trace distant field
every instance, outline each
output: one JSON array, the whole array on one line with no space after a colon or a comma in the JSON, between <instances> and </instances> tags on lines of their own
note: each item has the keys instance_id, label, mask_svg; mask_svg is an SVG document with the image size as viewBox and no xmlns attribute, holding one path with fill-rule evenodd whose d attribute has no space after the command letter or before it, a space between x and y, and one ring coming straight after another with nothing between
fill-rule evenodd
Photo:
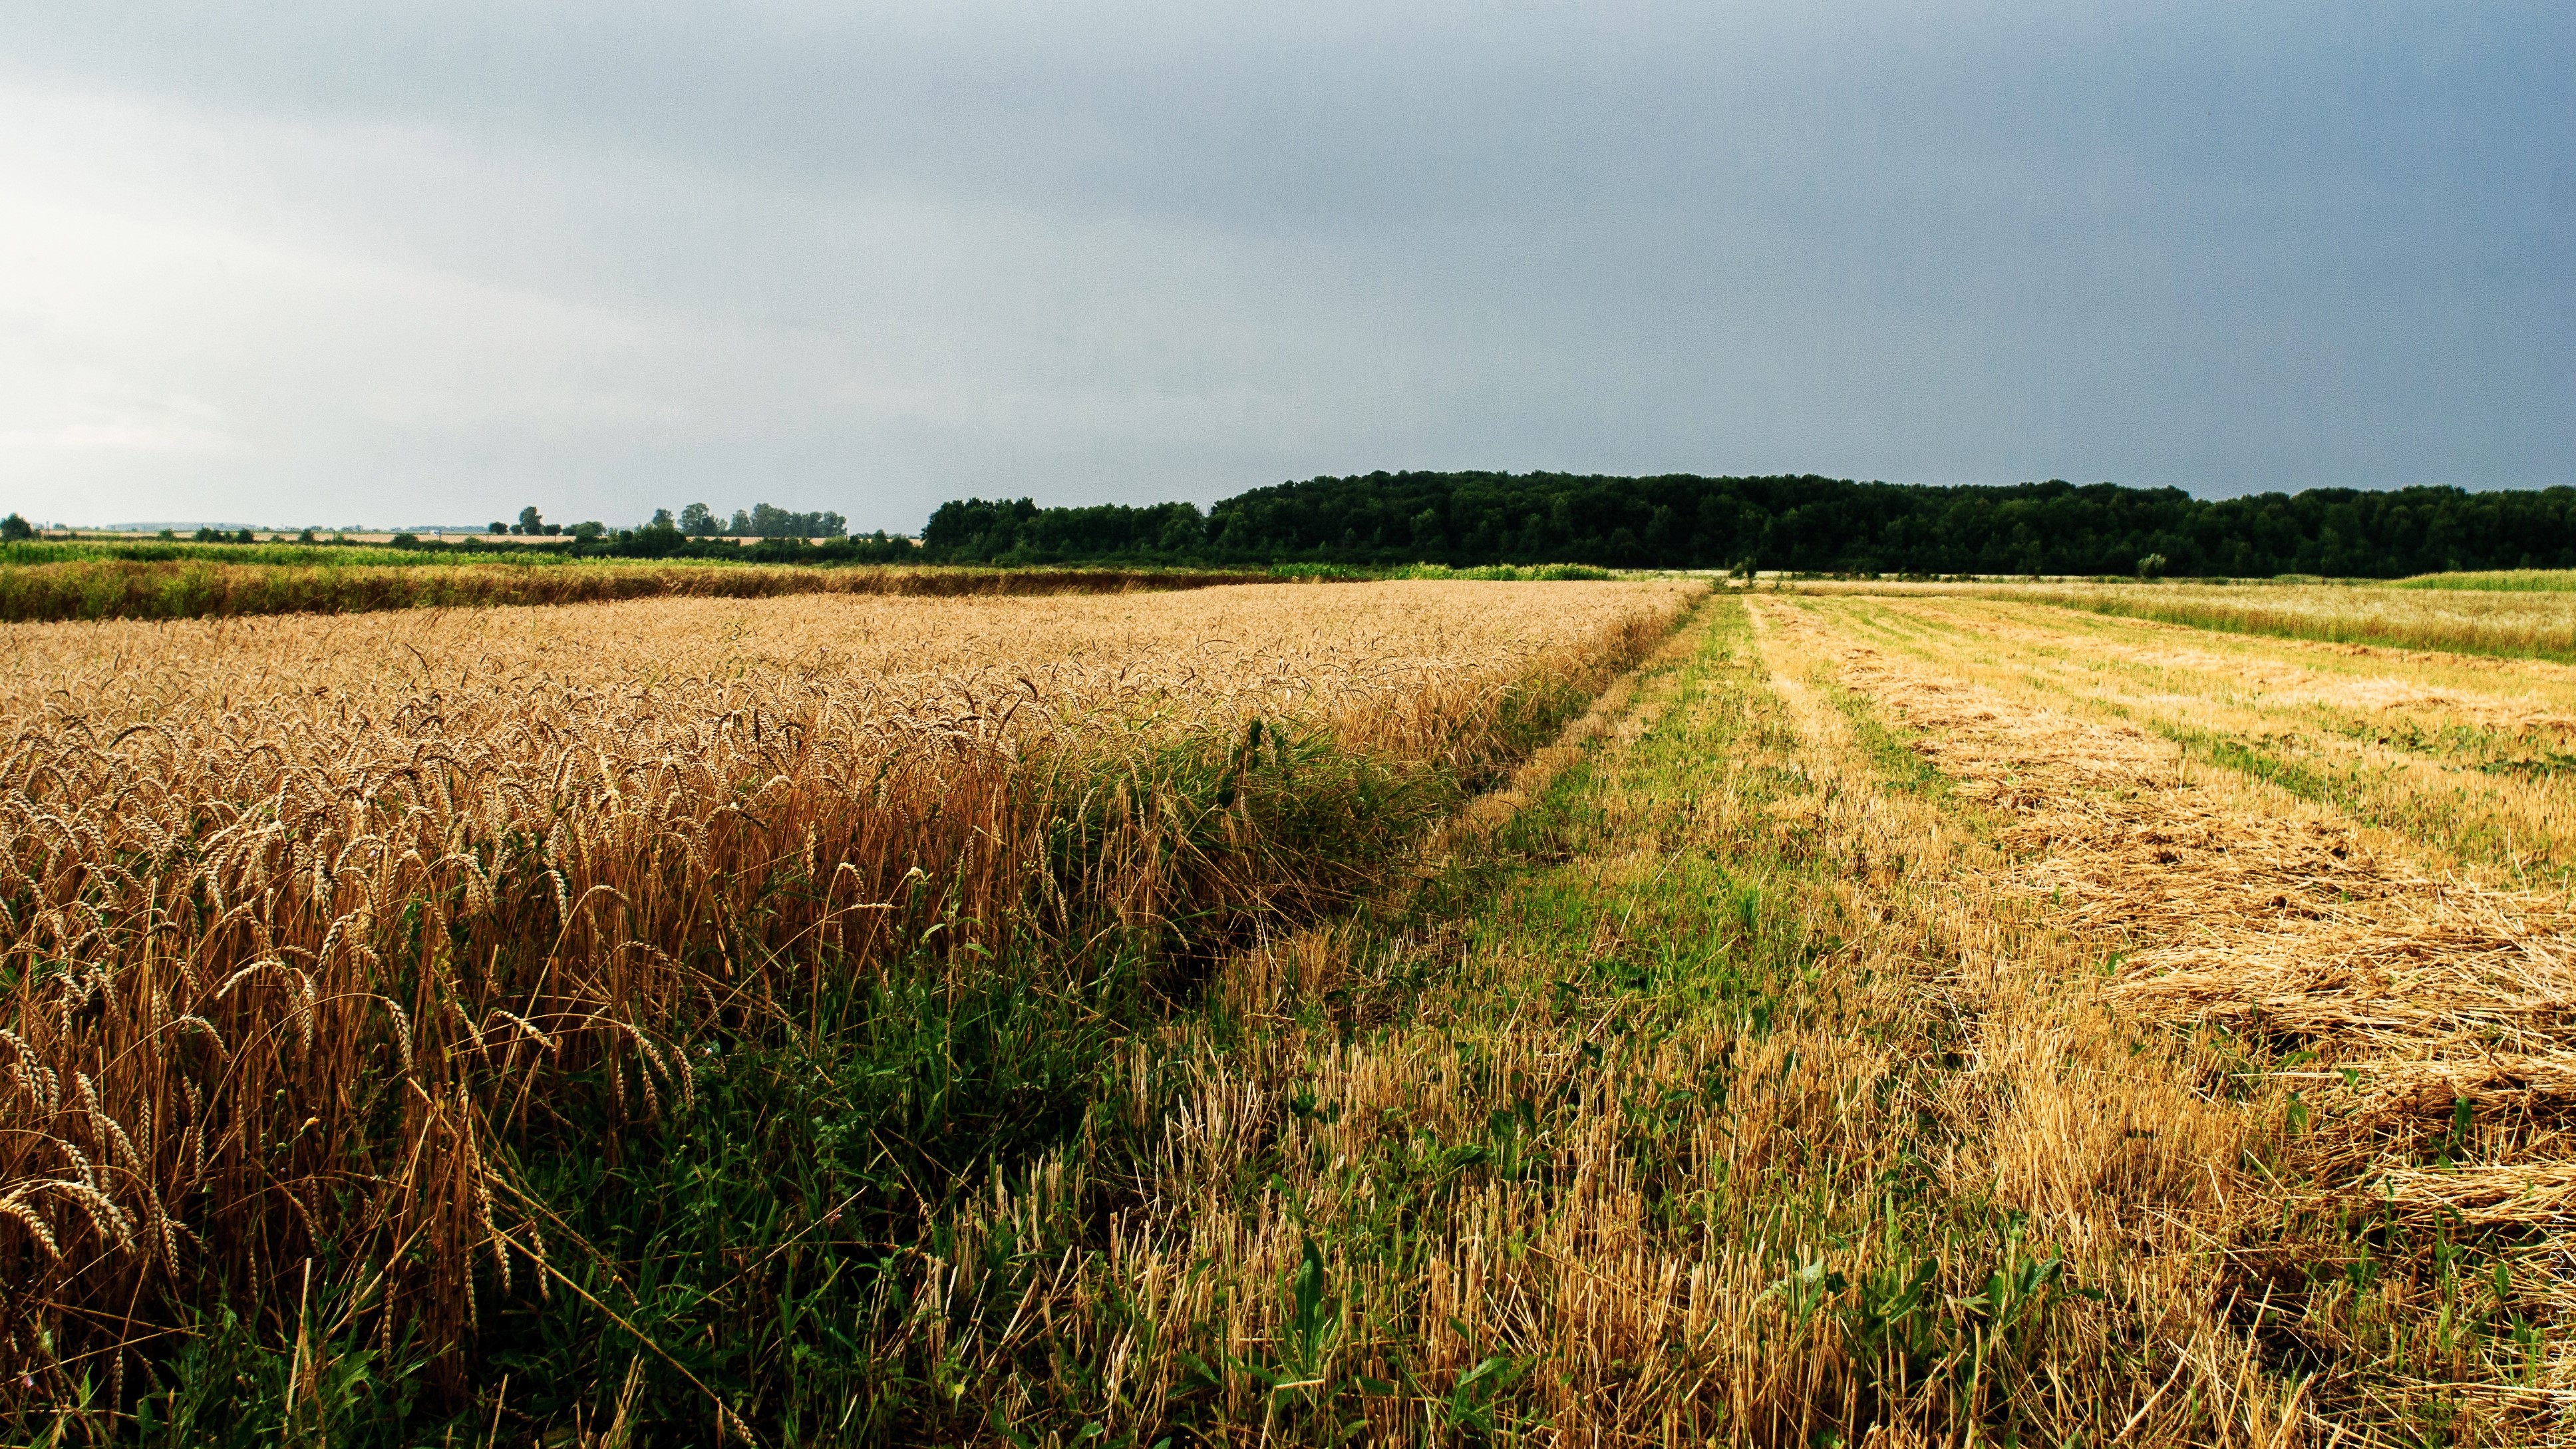
<instances>
[{"instance_id":1,"label":"distant field","mask_svg":"<svg viewBox=\"0 0 2576 1449\"><path fill-rule=\"evenodd\" d=\"M2576 593L2527 589L2429 587L2399 588L2334 584L2245 587L2176 584L2038 588L2012 595L2104 613L2228 631L2326 642L2557 660L2576 660Z\"/></svg>"},{"instance_id":2,"label":"distant field","mask_svg":"<svg viewBox=\"0 0 2576 1449\"><path fill-rule=\"evenodd\" d=\"M81 538L0 543L0 567L89 562L190 562L308 567L392 567L457 564L456 549L395 549L381 542L355 541L346 544L273 541L243 544L178 540ZM506 537L476 541L477 560L529 566L561 565L571 561L543 546L565 542L553 538L525 539Z\"/></svg>"},{"instance_id":3,"label":"distant field","mask_svg":"<svg viewBox=\"0 0 2576 1449\"><path fill-rule=\"evenodd\" d=\"M857 565L825 567L696 562L642 563L537 559L470 563L376 550L322 550L232 545L241 554L277 553L275 561L234 562L208 545L207 555L162 561L101 560L0 565L0 621L171 619L592 602L655 597L756 598L795 594L1034 594L1194 588L1259 579L1259 575L1079 568L1009 569Z\"/></svg>"},{"instance_id":4,"label":"distant field","mask_svg":"<svg viewBox=\"0 0 2576 1449\"><path fill-rule=\"evenodd\" d=\"M2512 570L2488 572L2459 572L2421 575L2395 581L2386 587L2409 589L2538 592L2576 592L2576 570Z\"/></svg>"},{"instance_id":5,"label":"distant field","mask_svg":"<svg viewBox=\"0 0 2576 1449\"><path fill-rule=\"evenodd\" d=\"M2345 644L2469 653L2504 657L2576 661L2576 593L2553 583L2452 585L2437 580L2495 578L2554 580L2564 575L2534 573L2514 575L2445 575L2398 584L2253 582L2219 585L2174 582L2097 584L2068 582L1932 584L1801 582L1784 586L1812 594L1873 594L1891 596L1965 596L2015 600L2222 631Z\"/></svg>"}]
</instances>

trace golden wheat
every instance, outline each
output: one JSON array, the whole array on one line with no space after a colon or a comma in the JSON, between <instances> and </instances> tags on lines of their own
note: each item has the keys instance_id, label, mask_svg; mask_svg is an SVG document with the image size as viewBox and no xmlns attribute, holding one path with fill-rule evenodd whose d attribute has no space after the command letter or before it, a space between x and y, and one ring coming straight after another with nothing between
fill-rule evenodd
<instances>
[{"instance_id":1,"label":"golden wheat","mask_svg":"<svg viewBox=\"0 0 2576 1449\"><path fill-rule=\"evenodd\" d=\"M274 1285L321 1248L373 1267L360 1309L442 1345L461 1341L479 1315L469 1260L487 1257L500 1283L546 1284L544 1223L518 1208L497 1151L566 1073L594 1072L630 1118L694 1091L687 1025L761 1007L795 973L860 970L896 951L929 950L971 963L1029 910L1102 908L1151 927L1193 891L1260 895L1260 845L1227 820L1234 856L1190 855L1150 767L1154 753L1266 721L1413 767L1473 774L1501 761L1500 727L1531 691L1598 683L1661 632L1694 591L1674 586L1412 584L1039 599L812 598L671 601L333 618L10 626L0 700L0 1055L0 1357L11 1380L57 1395L149 1335L160 1294L198 1272ZM1109 825L1082 879L1046 877L1047 829L1086 811Z\"/></svg>"},{"instance_id":2,"label":"golden wheat","mask_svg":"<svg viewBox=\"0 0 2576 1449\"><path fill-rule=\"evenodd\" d=\"M393 564L246 564L199 558L164 562L93 559L0 567L0 621L25 622L77 619L162 619L577 603L664 597L759 598L804 594L921 596L1034 595L1192 589L1248 582L1250 575L1090 568L999 569L995 568L635 563L608 562Z\"/></svg>"}]
</instances>

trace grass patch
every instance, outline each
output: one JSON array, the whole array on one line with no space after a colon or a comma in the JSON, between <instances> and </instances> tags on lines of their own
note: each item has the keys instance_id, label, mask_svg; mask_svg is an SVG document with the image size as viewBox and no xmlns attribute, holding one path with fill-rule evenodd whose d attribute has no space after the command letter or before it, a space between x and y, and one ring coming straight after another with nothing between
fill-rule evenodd
<instances>
[{"instance_id":1,"label":"grass patch","mask_svg":"<svg viewBox=\"0 0 2576 1449\"><path fill-rule=\"evenodd\" d=\"M1856 743L1889 788L1911 794L1931 796L1948 795L1953 783L1918 745L1922 731L1887 725L1868 696L1822 680L1835 707L1844 717Z\"/></svg>"},{"instance_id":2,"label":"grass patch","mask_svg":"<svg viewBox=\"0 0 2576 1449\"><path fill-rule=\"evenodd\" d=\"M2341 804L2351 792L2339 788L2332 775L2286 755L2269 746L2169 720L2156 719L2149 722L2156 732L2182 746L2189 756L2218 767L2243 773L2277 786L2301 798L2328 805Z\"/></svg>"},{"instance_id":3,"label":"grass patch","mask_svg":"<svg viewBox=\"0 0 2576 1449\"><path fill-rule=\"evenodd\" d=\"M2156 732L2182 746L2190 758L2273 784L2298 797L2473 861L2503 867L2517 875L2565 876L2570 868L2553 838L2516 840L2490 805L2461 790L2409 779L2397 770L2306 753L2295 736L2253 741L2158 717L2149 722ZM2479 763L2481 772L2499 775L2548 774L2555 767L2511 757Z\"/></svg>"}]
</instances>

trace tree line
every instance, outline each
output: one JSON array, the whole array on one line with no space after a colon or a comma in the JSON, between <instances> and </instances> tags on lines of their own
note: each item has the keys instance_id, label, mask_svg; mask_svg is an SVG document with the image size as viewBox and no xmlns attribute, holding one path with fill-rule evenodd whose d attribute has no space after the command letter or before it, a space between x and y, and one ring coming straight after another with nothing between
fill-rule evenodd
<instances>
[{"instance_id":1,"label":"tree line","mask_svg":"<svg viewBox=\"0 0 2576 1449\"><path fill-rule=\"evenodd\" d=\"M2204 501L2180 491L2064 482L1939 487L1799 476L1724 477L1472 472L1384 472L1283 483L1226 498L1204 512L1191 502L1040 507L1028 498L944 502L914 541L882 531L852 536L841 514L758 506L724 517L702 503L658 511L640 528L547 524L533 505L490 532L549 537L539 548L582 556L846 563L1086 564L1196 566L1582 565L1615 568L1750 568L1796 572L1936 575L1979 574L2392 577L2450 570L2576 567L2576 488L2475 492L2447 486L2373 492L2332 488ZM404 534L403 548L473 551L475 542L424 541ZM250 542L249 535L202 529L201 541ZM33 535L23 518L0 520L10 539Z\"/></svg>"},{"instance_id":2,"label":"tree line","mask_svg":"<svg viewBox=\"0 0 2576 1449\"><path fill-rule=\"evenodd\" d=\"M747 510L737 509L728 520L703 502L686 504L675 518L668 508L657 509L645 529L673 531L690 538L745 537L764 539L838 539L849 535L845 516L835 511L796 512L762 502ZM622 532L593 520L566 526L544 522L539 509L532 505L522 509L515 524L496 520L488 528L493 535L556 536L596 539Z\"/></svg>"},{"instance_id":3,"label":"tree line","mask_svg":"<svg viewBox=\"0 0 2576 1449\"><path fill-rule=\"evenodd\" d=\"M1104 562L1221 565L1308 563L1372 566L1425 562L1460 567L1568 563L1627 568L1722 568L1894 574L2133 574L2263 577L2291 573L2378 578L2465 568L2576 567L2576 488L2481 492L2438 486L2386 491L2322 489L2204 501L2178 490L2062 482L1940 487L1800 476L1737 477L1381 472L1285 483L1226 498L1205 512L1185 503L1040 508L1030 500L965 499L942 504L923 528L923 560L994 563Z\"/></svg>"}]
</instances>

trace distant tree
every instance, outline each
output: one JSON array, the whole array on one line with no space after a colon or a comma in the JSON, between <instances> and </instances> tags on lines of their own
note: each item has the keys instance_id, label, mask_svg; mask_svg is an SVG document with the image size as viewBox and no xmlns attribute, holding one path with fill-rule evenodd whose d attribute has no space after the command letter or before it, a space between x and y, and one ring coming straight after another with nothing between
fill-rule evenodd
<instances>
[{"instance_id":1,"label":"distant tree","mask_svg":"<svg viewBox=\"0 0 2576 1449\"><path fill-rule=\"evenodd\" d=\"M299 537L299 543L310 545L316 543L316 535L314 530L308 527L301 531ZM495 531L502 531L507 526L497 523L493 526Z\"/></svg>"},{"instance_id":2,"label":"distant tree","mask_svg":"<svg viewBox=\"0 0 2576 1449\"><path fill-rule=\"evenodd\" d=\"M2151 553L2139 558L2135 566L2136 576L2142 580L2154 580L2162 577L2166 570L2168 561L2162 553Z\"/></svg>"},{"instance_id":3,"label":"distant tree","mask_svg":"<svg viewBox=\"0 0 2576 1449\"><path fill-rule=\"evenodd\" d=\"M649 522L639 529L619 532L616 541L621 551L628 550L645 557L666 557L687 548L688 542L668 509L657 509Z\"/></svg>"},{"instance_id":4,"label":"distant tree","mask_svg":"<svg viewBox=\"0 0 2576 1449\"><path fill-rule=\"evenodd\" d=\"M743 537L751 535L751 516L746 510L736 509L726 530L728 536Z\"/></svg>"},{"instance_id":5,"label":"distant tree","mask_svg":"<svg viewBox=\"0 0 2576 1449\"><path fill-rule=\"evenodd\" d=\"M590 540L601 538L609 532L604 523L595 520L577 523L571 526L568 532L577 539Z\"/></svg>"},{"instance_id":6,"label":"distant tree","mask_svg":"<svg viewBox=\"0 0 2576 1449\"><path fill-rule=\"evenodd\" d=\"M935 561L1041 563L1089 559L1182 562L1202 558L1207 552L1207 522L1194 503L1178 502L1139 507L1115 504L1041 509L1029 499L987 501L979 498L944 503L925 525L920 540L923 558Z\"/></svg>"},{"instance_id":7,"label":"distant tree","mask_svg":"<svg viewBox=\"0 0 2576 1449\"><path fill-rule=\"evenodd\" d=\"M163 540L175 540L176 536L174 529L164 528L158 531L156 538Z\"/></svg>"},{"instance_id":8,"label":"distant tree","mask_svg":"<svg viewBox=\"0 0 2576 1449\"><path fill-rule=\"evenodd\" d=\"M397 549L417 549L421 541L415 534L408 532L400 532L391 537L388 546Z\"/></svg>"},{"instance_id":9,"label":"distant tree","mask_svg":"<svg viewBox=\"0 0 2576 1449\"><path fill-rule=\"evenodd\" d=\"M33 539L35 532L33 526L20 514L13 511L4 518L0 518L0 542L18 542Z\"/></svg>"},{"instance_id":10,"label":"distant tree","mask_svg":"<svg viewBox=\"0 0 2576 1449\"><path fill-rule=\"evenodd\" d=\"M224 533L209 526L200 526L193 535L194 541L202 543L216 543L229 541Z\"/></svg>"},{"instance_id":11,"label":"distant tree","mask_svg":"<svg viewBox=\"0 0 2576 1449\"><path fill-rule=\"evenodd\" d=\"M763 538L831 538L847 536L847 524L843 516L832 511L796 512L761 502L747 513L738 512L734 517L733 531L736 535Z\"/></svg>"},{"instance_id":12,"label":"distant tree","mask_svg":"<svg viewBox=\"0 0 2576 1449\"><path fill-rule=\"evenodd\" d=\"M249 544L255 541L253 531L247 528L243 528L236 531L232 537L232 541L239 544Z\"/></svg>"},{"instance_id":13,"label":"distant tree","mask_svg":"<svg viewBox=\"0 0 2576 1449\"><path fill-rule=\"evenodd\" d=\"M679 532L694 537L709 537L722 532L722 522L707 505L701 502L688 504L681 511L678 521Z\"/></svg>"},{"instance_id":14,"label":"distant tree","mask_svg":"<svg viewBox=\"0 0 2576 1449\"><path fill-rule=\"evenodd\" d=\"M495 520L489 526L488 533L495 535L503 535L510 532L510 525L504 522ZM311 530L306 530L306 540L311 541Z\"/></svg>"},{"instance_id":15,"label":"distant tree","mask_svg":"<svg viewBox=\"0 0 2576 1449\"><path fill-rule=\"evenodd\" d=\"M523 507L519 514L516 532L530 536L539 535L545 530L539 509L533 505Z\"/></svg>"}]
</instances>

